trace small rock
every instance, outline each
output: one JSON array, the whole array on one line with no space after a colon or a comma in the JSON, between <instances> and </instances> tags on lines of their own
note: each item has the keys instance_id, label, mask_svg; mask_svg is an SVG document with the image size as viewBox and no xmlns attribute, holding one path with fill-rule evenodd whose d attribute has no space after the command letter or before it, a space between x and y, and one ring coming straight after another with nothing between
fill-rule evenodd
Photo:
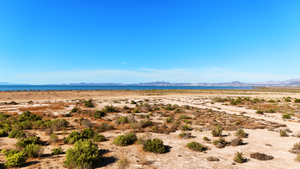
<instances>
[{"instance_id":1,"label":"small rock","mask_svg":"<svg viewBox=\"0 0 300 169\"><path fill-rule=\"evenodd\" d=\"M234 162L230 165L236 165Z\"/></svg>"}]
</instances>

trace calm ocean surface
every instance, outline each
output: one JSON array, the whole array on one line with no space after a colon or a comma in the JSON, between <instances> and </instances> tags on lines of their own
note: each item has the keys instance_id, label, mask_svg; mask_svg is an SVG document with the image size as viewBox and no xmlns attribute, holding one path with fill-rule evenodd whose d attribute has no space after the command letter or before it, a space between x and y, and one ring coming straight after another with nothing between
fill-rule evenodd
<instances>
[{"instance_id":1,"label":"calm ocean surface","mask_svg":"<svg viewBox=\"0 0 300 169\"><path fill-rule=\"evenodd\" d=\"M43 91L48 90L127 90L125 89L134 90L145 90L158 89L156 90L163 89L165 90L170 89L252 89L252 87L246 87L216 86L73 86L53 85L0 85L0 91L15 91L19 90L22 91L27 90L25 91L34 90L39 90Z\"/></svg>"}]
</instances>

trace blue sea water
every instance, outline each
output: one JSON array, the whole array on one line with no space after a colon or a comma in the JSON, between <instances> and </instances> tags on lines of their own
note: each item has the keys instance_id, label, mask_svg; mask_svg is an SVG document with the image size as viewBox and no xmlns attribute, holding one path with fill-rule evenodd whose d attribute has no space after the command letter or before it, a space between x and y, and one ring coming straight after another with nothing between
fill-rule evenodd
<instances>
[{"instance_id":1,"label":"blue sea water","mask_svg":"<svg viewBox=\"0 0 300 169\"><path fill-rule=\"evenodd\" d=\"M32 90L34 91L38 90L42 91L51 90L127 90L125 89L134 90L151 90L155 89L157 90L164 89L162 90L173 89L252 89L252 87L245 87L225 86L74 86L54 85L0 85L0 91L24 91L24 90L28 91Z\"/></svg>"}]
</instances>

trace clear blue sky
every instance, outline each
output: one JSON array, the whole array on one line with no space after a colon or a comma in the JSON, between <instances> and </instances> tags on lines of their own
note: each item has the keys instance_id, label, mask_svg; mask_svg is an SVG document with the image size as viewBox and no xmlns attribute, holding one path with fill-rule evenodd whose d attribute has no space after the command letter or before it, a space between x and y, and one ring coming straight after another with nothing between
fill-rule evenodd
<instances>
[{"instance_id":1,"label":"clear blue sky","mask_svg":"<svg viewBox=\"0 0 300 169\"><path fill-rule=\"evenodd\" d=\"M39 84L85 82L112 82L129 83L158 81L181 82L220 82L237 80L247 82L274 80L285 80L293 78L300 78L300 0L281 1L275 0L179 0L88 0L84 1L68 0L0 0L0 82Z\"/></svg>"}]
</instances>

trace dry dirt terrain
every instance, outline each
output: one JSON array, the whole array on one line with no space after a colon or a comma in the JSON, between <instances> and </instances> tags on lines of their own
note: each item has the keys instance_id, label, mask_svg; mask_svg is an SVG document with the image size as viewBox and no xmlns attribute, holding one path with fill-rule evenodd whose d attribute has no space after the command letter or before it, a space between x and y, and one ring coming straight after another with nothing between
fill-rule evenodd
<instances>
[{"instance_id":1,"label":"dry dirt terrain","mask_svg":"<svg viewBox=\"0 0 300 169\"><path fill-rule=\"evenodd\" d=\"M300 154L300 145L294 145L300 142L300 105L297 101L300 96L300 90L164 90L133 91L123 90L121 91L28 91L0 92L0 111L10 116L1 115L0 120L0 127L9 134L14 130L20 130L27 135L19 138L11 138L7 136L0 137L0 150L7 150L17 149L23 151L24 147L16 146L18 141L35 136L39 137L39 141L34 144L42 146L43 151L38 152L38 157L27 158L25 164L20 168L64 168L63 163L66 159L66 151L74 146L74 143L66 142L66 138L74 131L81 133L88 128L105 137L105 141L98 141L88 138L98 146L98 150L103 154L102 162L97 168L160 168L165 169L224 168L274 168L279 169L300 168ZM57 127L54 123L49 125L37 125L36 120L29 120L27 124L21 122L22 115L26 110L38 115L43 124L50 120L65 119L68 123ZM162 140L165 147L165 153L155 153L143 150L145 140L156 138ZM137 135L137 139L134 143L124 146L114 145L114 140L120 135L124 135L132 132ZM187 144L194 141L200 143L203 148L199 151L195 151L189 148ZM8 162L2 152L0 158L0 168L5 168L4 163ZM63 154L52 155L52 149L62 147ZM241 163L234 160L237 152L241 152L243 157ZM99 117L95 115L96 109L105 113ZM50 139L50 134L56 134L58 139L54 141ZM4 123L10 124L11 129L6 129ZM125 163L121 164L119 159L128 159ZM213 157L218 161L207 160ZM87 102L93 104L88 106ZM243 133L238 135L237 131ZM15 124L20 124L21 128Z\"/></svg>"}]
</instances>

